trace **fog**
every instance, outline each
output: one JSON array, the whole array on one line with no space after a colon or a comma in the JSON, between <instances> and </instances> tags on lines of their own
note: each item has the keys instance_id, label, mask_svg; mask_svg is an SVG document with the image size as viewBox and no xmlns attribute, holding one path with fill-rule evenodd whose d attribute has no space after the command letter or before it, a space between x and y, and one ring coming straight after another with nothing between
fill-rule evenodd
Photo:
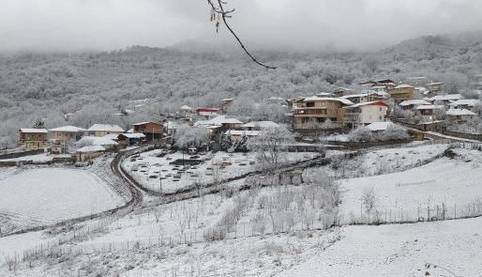
<instances>
[{"instance_id":1,"label":"fog","mask_svg":"<svg viewBox=\"0 0 482 277\"><path fill-rule=\"evenodd\" d=\"M298 49L328 47L339 49L362 50L384 47L407 39L429 34L452 33L477 30L482 24L482 7L479 0L307 0L300 1L286 0L230 0L229 7L236 8L236 12L231 20L232 24L244 40L252 47L262 47L274 49L289 47ZM0 6L0 51L33 50L49 51L104 50L124 48L131 45L170 46L187 41L199 41L208 42L215 45L224 43L230 39L223 28L218 35L209 19L209 8L205 0L23 0L2 0Z\"/></svg>"}]
</instances>

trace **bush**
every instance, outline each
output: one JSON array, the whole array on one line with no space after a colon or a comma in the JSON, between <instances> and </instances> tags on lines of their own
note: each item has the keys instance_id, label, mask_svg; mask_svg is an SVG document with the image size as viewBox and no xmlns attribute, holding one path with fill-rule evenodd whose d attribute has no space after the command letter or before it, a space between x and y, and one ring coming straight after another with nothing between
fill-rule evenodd
<instances>
[{"instance_id":1,"label":"bush","mask_svg":"<svg viewBox=\"0 0 482 277\"><path fill-rule=\"evenodd\" d=\"M395 125L390 125L386 130L378 132L373 132L366 127L360 127L350 132L348 136L350 142L380 142L393 141L406 140L410 138L409 134L405 128Z\"/></svg>"}]
</instances>

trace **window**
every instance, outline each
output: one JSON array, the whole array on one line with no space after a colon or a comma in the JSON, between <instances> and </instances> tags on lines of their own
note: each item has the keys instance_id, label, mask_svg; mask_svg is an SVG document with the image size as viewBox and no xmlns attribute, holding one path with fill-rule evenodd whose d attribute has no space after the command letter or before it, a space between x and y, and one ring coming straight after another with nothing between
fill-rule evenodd
<instances>
[{"instance_id":1,"label":"window","mask_svg":"<svg viewBox=\"0 0 482 277\"><path fill-rule=\"evenodd\" d=\"M306 107L314 107L315 105L315 103L313 102L307 102L306 105Z\"/></svg>"}]
</instances>

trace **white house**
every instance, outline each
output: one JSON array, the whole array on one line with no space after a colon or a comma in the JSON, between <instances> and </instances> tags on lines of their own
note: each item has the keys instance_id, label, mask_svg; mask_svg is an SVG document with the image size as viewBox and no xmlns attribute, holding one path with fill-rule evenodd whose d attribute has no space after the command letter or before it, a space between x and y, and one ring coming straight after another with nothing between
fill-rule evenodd
<instances>
[{"instance_id":1,"label":"white house","mask_svg":"<svg viewBox=\"0 0 482 277\"><path fill-rule=\"evenodd\" d=\"M449 105L451 108L460 109L466 109L471 110L476 106L482 104L480 100L476 99L462 99L458 100L449 104Z\"/></svg>"},{"instance_id":2,"label":"white house","mask_svg":"<svg viewBox=\"0 0 482 277\"><path fill-rule=\"evenodd\" d=\"M450 121L457 122L461 123L471 119L472 118L477 115L475 113L469 110L465 109L457 109L451 108L453 109L449 109L446 113L447 116Z\"/></svg>"},{"instance_id":3,"label":"white house","mask_svg":"<svg viewBox=\"0 0 482 277\"><path fill-rule=\"evenodd\" d=\"M368 102L355 104L350 106L344 107L345 111L345 117L344 124L351 127L355 127L362 126L370 124L374 122L380 122L384 121L389 107L385 102L381 101L374 101Z\"/></svg>"},{"instance_id":4,"label":"white house","mask_svg":"<svg viewBox=\"0 0 482 277\"><path fill-rule=\"evenodd\" d=\"M431 98L429 100L435 104L440 104L447 105L451 103L459 100L463 98L461 94L448 94L444 95L437 95Z\"/></svg>"},{"instance_id":5,"label":"white house","mask_svg":"<svg viewBox=\"0 0 482 277\"><path fill-rule=\"evenodd\" d=\"M409 100L406 100L401 102L399 105L403 110L409 110L413 109L418 106L423 105L428 105L432 104L428 102L428 101L420 99L413 99Z\"/></svg>"},{"instance_id":6,"label":"white house","mask_svg":"<svg viewBox=\"0 0 482 277\"><path fill-rule=\"evenodd\" d=\"M96 145L92 145L90 146L85 146L81 148L76 151L76 161L81 162L89 161L94 159L100 156L104 153L106 149L102 146Z\"/></svg>"},{"instance_id":7,"label":"white house","mask_svg":"<svg viewBox=\"0 0 482 277\"><path fill-rule=\"evenodd\" d=\"M117 125L105 124L93 124L87 131L91 136L102 137L109 134L120 134L124 132L124 131L121 127Z\"/></svg>"},{"instance_id":8,"label":"white house","mask_svg":"<svg viewBox=\"0 0 482 277\"><path fill-rule=\"evenodd\" d=\"M251 121L241 126L242 129L251 130L259 130L273 128L278 128L280 125L272 121Z\"/></svg>"}]
</instances>

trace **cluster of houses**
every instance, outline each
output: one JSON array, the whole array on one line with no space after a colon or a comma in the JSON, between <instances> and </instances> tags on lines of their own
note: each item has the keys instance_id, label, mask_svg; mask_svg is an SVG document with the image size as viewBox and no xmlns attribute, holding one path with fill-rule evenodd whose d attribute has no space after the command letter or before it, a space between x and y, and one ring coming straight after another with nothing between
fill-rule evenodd
<instances>
[{"instance_id":1,"label":"cluster of houses","mask_svg":"<svg viewBox=\"0 0 482 277\"><path fill-rule=\"evenodd\" d=\"M443 113L447 120L454 123L462 123L476 116L475 107L480 104L480 99L465 99L459 94L442 94L443 82L427 82L425 77L411 78L411 84L397 84L391 80L366 81L360 84L365 88L362 93L354 94L348 89L341 89L331 93L324 93L314 96L297 98L288 100L292 111L292 126L295 131L310 131L314 129L330 127L341 128L345 127L354 128L371 124L377 122L384 122L392 115L396 109L405 110L410 110L421 116L425 123L435 122L437 112ZM322 125L328 121L336 124Z\"/></svg>"},{"instance_id":2,"label":"cluster of houses","mask_svg":"<svg viewBox=\"0 0 482 277\"><path fill-rule=\"evenodd\" d=\"M118 125L104 124L94 124L90 128L86 129L73 126L64 126L52 129L38 128L21 128L19 131L19 145L23 146L26 150L42 150L47 151L53 154L59 154L74 153L77 161L86 161L91 159L97 157L107 151L140 144L146 142L158 140L163 136L163 125L155 122L142 122L133 125L131 130L126 131Z\"/></svg>"},{"instance_id":3,"label":"cluster of houses","mask_svg":"<svg viewBox=\"0 0 482 277\"><path fill-rule=\"evenodd\" d=\"M411 111L423 118L423 122L430 123L441 121L434 117L442 110L446 120L456 123L462 123L477 115L475 109L480 103L480 99L465 99L459 94L442 94L444 83L427 81L426 77L415 77L402 84L398 84L390 79L361 82L361 93L353 93L351 89L339 88L330 93L321 93L313 96L284 99L277 97L269 97L269 103L282 105L286 109L293 131L302 134L309 134L317 130L331 130L350 129L385 122L394 117L395 111ZM234 139L258 136L263 129L280 126L276 122L268 121L243 122L226 114L228 107L233 104L233 98L225 98L219 107L203 107L194 109L186 105L181 106L178 113L185 120L160 123L156 122L142 122L135 124L127 132L117 125L95 124L87 129L71 126L67 126L51 129L23 128L19 130L19 144L30 150L45 149L52 153L72 153L73 148L79 161L87 160L97 156L106 151L158 140L165 136L172 136L179 125L186 122L194 127L206 128L212 137L223 133Z\"/></svg>"}]
</instances>

